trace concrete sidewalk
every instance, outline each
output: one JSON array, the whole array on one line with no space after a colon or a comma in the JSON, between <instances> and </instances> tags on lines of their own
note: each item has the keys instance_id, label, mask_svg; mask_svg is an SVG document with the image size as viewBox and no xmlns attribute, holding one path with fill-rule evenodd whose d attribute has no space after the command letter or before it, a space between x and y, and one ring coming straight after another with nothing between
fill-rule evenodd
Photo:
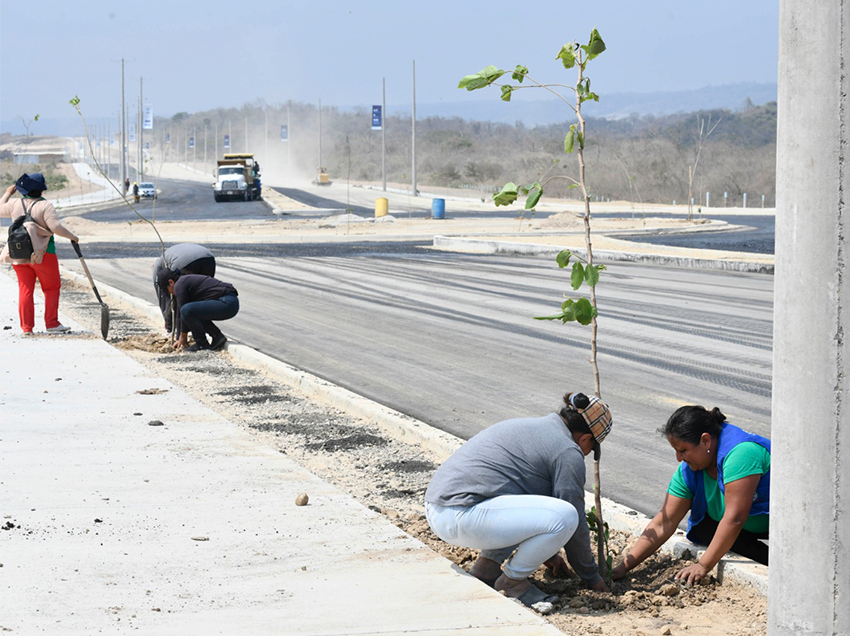
<instances>
[{"instance_id":1,"label":"concrete sidewalk","mask_svg":"<svg viewBox=\"0 0 850 636\"><path fill-rule=\"evenodd\" d=\"M22 336L17 324L16 283L0 275L1 366L5 387L0 403L0 447L3 457L0 496L0 630L20 634L124 634L385 634L396 633L526 635L561 634L541 617L494 592L353 499L266 446L102 340L70 321L72 336ZM303 491L311 496L308 506L295 506L295 497Z\"/></svg>"}]
</instances>

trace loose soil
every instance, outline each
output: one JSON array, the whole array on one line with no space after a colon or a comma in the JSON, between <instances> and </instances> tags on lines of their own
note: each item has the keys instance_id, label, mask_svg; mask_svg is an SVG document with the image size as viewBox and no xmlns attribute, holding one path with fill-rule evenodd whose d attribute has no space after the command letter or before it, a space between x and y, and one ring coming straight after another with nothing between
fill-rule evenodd
<instances>
[{"instance_id":1,"label":"loose soil","mask_svg":"<svg viewBox=\"0 0 850 636\"><path fill-rule=\"evenodd\" d=\"M432 534L424 518L423 495L438 461L426 450L392 438L378 426L307 398L277 379L240 364L225 352L175 353L156 323L115 299L106 298L111 310L109 342L231 421L249 430L258 442L275 448L317 475L351 495L451 561L467 569L477 555L476 551L446 545ZM722 584L710 576L704 584L690 589L672 582L672 576L688 562L657 554L632 572L628 578L612 584L610 596L588 590L575 578L553 578L541 568L533 577L540 588L561 598L545 619L565 634L648 635L676 634L753 636L766 634L766 599L752 589L727 581ZM87 286L64 280L60 312L70 315L92 333L62 337L98 337L100 309ZM624 554L633 538L622 533L613 532L610 547L618 556Z\"/></svg>"}]
</instances>

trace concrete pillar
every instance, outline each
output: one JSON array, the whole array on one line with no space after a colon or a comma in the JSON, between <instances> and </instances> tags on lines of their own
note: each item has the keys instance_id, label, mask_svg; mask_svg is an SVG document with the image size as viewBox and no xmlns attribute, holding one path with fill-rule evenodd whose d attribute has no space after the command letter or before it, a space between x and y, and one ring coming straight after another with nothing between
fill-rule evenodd
<instances>
[{"instance_id":1,"label":"concrete pillar","mask_svg":"<svg viewBox=\"0 0 850 636\"><path fill-rule=\"evenodd\" d=\"M847 201L850 191L848 152L850 109L847 73L850 68L850 3L845 0L780 0L775 306L773 374L772 463L768 633L772 636L806 634L850 634L850 377L850 269L850 218Z\"/></svg>"}]
</instances>

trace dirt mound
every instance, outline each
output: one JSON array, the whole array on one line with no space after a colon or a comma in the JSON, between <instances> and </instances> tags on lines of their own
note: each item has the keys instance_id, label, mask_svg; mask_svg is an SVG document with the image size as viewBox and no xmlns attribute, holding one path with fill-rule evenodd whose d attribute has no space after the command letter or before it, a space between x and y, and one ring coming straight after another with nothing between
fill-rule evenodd
<instances>
[{"instance_id":1,"label":"dirt mound","mask_svg":"<svg viewBox=\"0 0 850 636\"><path fill-rule=\"evenodd\" d=\"M149 333L147 334L130 336L117 340L113 344L120 349L127 350L143 351L153 353L161 353L170 354L178 352L172 346L169 337Z\"/></svg>"}]
</instances>

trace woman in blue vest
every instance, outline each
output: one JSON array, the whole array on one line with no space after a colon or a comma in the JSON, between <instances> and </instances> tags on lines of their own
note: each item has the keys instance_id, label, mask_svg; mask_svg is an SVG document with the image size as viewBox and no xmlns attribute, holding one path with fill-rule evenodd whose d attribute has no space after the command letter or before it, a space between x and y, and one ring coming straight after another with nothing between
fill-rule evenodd
<instances>
[{"instance_id":1,"label":"woman in blue vest","mask_svg":"<svg viewBox=\"0 0 850 636\"><path fill-rule=\"evenodd\" d=\"M655 516L624 560L613 569L613 579L619 579L657 550L671 537L688 512L687 536L692 542L708 546L700 560L677 573L675 580L695 584L708 574L729 550L766 565L768 561L768 547L761 539L768 539L769 520L770 440L747 432L727 422L722 412L716 406L711 412L700 406L684 406L675 411L661 431L667 438L681 464L672 478L660 512Z\"/></svg>"}]
</instances>

